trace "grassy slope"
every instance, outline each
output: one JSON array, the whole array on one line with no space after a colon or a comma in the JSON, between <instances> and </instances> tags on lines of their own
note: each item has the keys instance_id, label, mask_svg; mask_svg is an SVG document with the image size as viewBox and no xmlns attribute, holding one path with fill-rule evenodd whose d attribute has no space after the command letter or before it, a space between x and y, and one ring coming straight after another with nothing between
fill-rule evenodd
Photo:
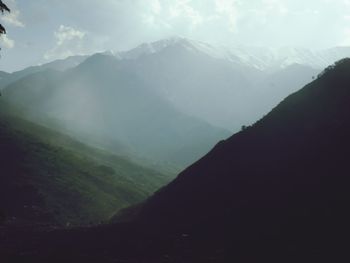
<instances>
[{"instance_id":1,"label":"grassy slope","mask_svg":"<svg viewBox=\"0 0 350 263\"><path fill-rule=\"evenodd\" d=\"M132 163L127 160L87 146L64 135L14 116L14 111L3 103L0 106L0 172L0 210L9 217L16 217L18 222L32 222L86 224L91 222L95 223L109 219L115 212L124 207L141 201L170 179L170 177Z\"/></svg>"}]
</instances>

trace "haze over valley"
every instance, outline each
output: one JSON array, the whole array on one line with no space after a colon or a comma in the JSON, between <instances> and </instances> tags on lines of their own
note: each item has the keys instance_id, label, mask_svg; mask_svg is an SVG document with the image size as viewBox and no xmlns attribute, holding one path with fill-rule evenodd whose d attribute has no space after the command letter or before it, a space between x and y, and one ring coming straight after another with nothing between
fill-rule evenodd
<instances>
[{"instance_id":1,"label":"haze over valley","mask_svg":"<svg viewBox=\"0 0 350 263\"><path fill-rule=\"evenodd\" d=\"M0 0L0 70L0 262L148 263L307 262L342 262L348 257L349 215L350 97L350 66L349 1L233 0L171 0L99 1L93 0L49 1Z\"/></svg>"}]
</instances>

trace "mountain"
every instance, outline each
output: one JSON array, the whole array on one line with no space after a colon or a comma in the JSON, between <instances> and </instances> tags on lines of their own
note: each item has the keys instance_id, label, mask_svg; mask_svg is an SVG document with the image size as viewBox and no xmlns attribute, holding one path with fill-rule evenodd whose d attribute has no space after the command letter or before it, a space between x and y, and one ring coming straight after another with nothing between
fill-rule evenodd
<instances>
[{"instance_id":1,"label":"mountain","mask_svg":"<svg viewBox=\"0 0 350 263\"><path fill-rule=\"evenodd\" d=\"M0 71L0 80L1 80L5 78L11 74L3 71Z\"/></svg>"},{"instance_id":2,"label":"mountain","mask_svg":"<svg viewBox=\"0 0 350 263\"><path fill-rule=\"evenodd\" d=\"M266 113L270 111L272 105L277 105L281 101L287 96L297 91L306 84L310 82L317 77L320 71L311 67L299 64L292 64L280 70L275 72L269 73L264 77L260 81L255 88L250 96L253 102L250 106L253 111L257 112Z\"/></svg>"},{"instance_id":3,"label":"mountain","mask_svg":"<svg viewBox=\"0 0 350 263\"><path fill-rule=\"evenodd\" d=\"M196 247L210 244L211 254L218 250L231 258L249 256L254 260L277 256L287 259L291 262L305 253L310 263L322 258L323 253L335 253L343 250L349 231L348 223L350 215L346 208L350 201L349 187L350 183L349 171L350 142L349 138L350 126L350 88L350 59L345 59L328 68L314 81L299 91L289 96L265 117L252 126L226 140L221 142L207 155L180 174L177 179L159 191L142 206L139 221L163 235L179 236L186 234Z\"/></svg>"},{"instance_id":4,"label":"mountain","mask_svg":"<svg viewBox=\"0 0 350 263\"><path fill-rule=\"evenodd\" d=\"M5 241L0 240L0 254L14 262L60 262L70 260L77 262L182 262L186 263L219 262L339 262L348 260L349 213L347 208L350 201L349 185L350 127L350 89L350 59L345 59L328 68L311 83L285 99L266 116L252 126L219 143L211 152L180 174L176 180L160 190L147 200L127 212L134 217L133 221L95 228L66 231L60 230L49 232L31 231L20 234L15 231L4 232Z\"/></svg>"},{"instance_id":5,"label":"mountain","mask_svg":"<svg viewBox=\"0 0 350 263\"><path fill-rule=\"evenodd\" d=\"M6 76L0 76L0 90L4 88L8 85L19 80L24 77L28 76L32 74L48 70L64 71L77 66L85 60L88 56L72 56L65 59L56 60L42 65L29 67L19 71L11 73L8 73L4 72Z\"/></svg>"},{"instance_id":6,"label":"mountain","mask_svg":"<svg viewBox=\"0 0 350 263\"><path fill-rule=\"evenodd\" d=\"M122 208L142 201L162 185L168 182L171 177L136 164L124 158L113 155L107 152L89 147L78 141L72 139L68 136L21 119L16 109L9 106L2 100L0 104L0 215L6 218L8 225L35 225L39 224L78 225L83 225L108 221L115 212Z\"/></svg>"},{"instance_id":7,"label":"mountain","mask_svg":"<svg viewBox=\"0 0 350 263\"><path fill-rule=\"evenodd\" d=\"M324 50L313 50L295 47L272 48L234 45L222 46L179 37L174 37L150 43L145 43L135 48L121 52L109 52L104 55L113 56L119 60L121 66L130 74L137 74L141 81L146 83L160 96L188 115L201 119L213 125L235 132L239 131L242 126L253 123L274 108L280 100L288 95L297 88L305 85L312 81L312 77L318 75L322 69L340 59L350 55L350 47L336 47ZM0 89L26 76L48 69L63 71L77 66L85 60L88 56L76 56L13 73L4 79L0 80ZM271 83L275 82L275 74L286 77L280 81L284 85L275 85L275 89L271 89ZM290 68L299 65L305 70L289 71ZM275 91L281 95L275 96Z\"/></svg>"},{"instance_id":8,"label":"mountain","mask_svg":"<svg viewBox=\"0 0 350 263\"><path fill-rule=\"evenodd\" d=\"M76 262L199 262L339 262L348 260L349 213L347 208L350 201L349 185L350 127L350 89L350 59L345 59L329 67L312 82L299 91L287 97L264 118L228 139L220 142L212 151L184 171L171 183L157 192L147 200L126 212L135 216L132 221L90 229L77 229L70 231L31 231L20 234L16 230L3 233L5 239L0 241L0 254L15 262L60 262L70 260Z\"/></svg>"},{"instance_id":9,"label":"mountain","mask_svg":"<svg viewBox=\"0 0 350 263\"><path fill-rule=\"evenodd\" d=\"M231 60L238 60L244 63L261 70L273 72L284 68L294 64L301 64L312 68L321 69L341 59L350 55L350 47L337 47L321 50L314 50L305 48L291 47L274 48L246 46L230 46L228 47L218 47L221 52L221 57L225 57Z\"/></svg>"},{"instance_id":10,"label":"mountain","mask_svg":"<svg viewBox=\"0 0 350 263\"><path fill-rule=\"evenodd\" d=\"M247 96L253 89L252 79L260 77L261 73L256 69L240 64L235 64L230 61L213 57L197 47L194 43L186 39L171 39L157 42L147 45L143 45L120 56L129 63L124 63L127 71L134 72L156 92L160 96L167 99L179 109L188 114L204 120L216 126L237 130L249 120L254 120L257 116L253 116L247 111L247 106L249 98Z\"/></svg>"},{"instance_id":11,"label":"mountain","mask_svg":"<svg viewBox=\"0 0 350 263\"><path fill-rule=\"evenodd\" d=\"M26 113L28 118L36 121L46 118L53 120L55 128L60 128L67 132L105 149L121 154L152 160L156 163L167 163L175 166L184 167L196 160L212 148L216 142L228 136L229 132L223 129L215 127L197 118L188 115L179 110L168 101L155 93L149 83L145 82L125 66L125 62L121 61L110 55L96 54L74 68L65 72L48 70L23 78L7 87L3 92L5 98Z\"/></svg>"},{"instance_id":12,"label":"mountain","mask_svg":"<svg viewBox=\"0 0 350 263\"><path fill-rule=\"evenodd\" d=\"M239 131L242 126L251 124L275 107L280 100L288 95L297 88L303 86L312 81L312 77L320 73L321 69L337 60L350 54L349 48L343 47L334 48L329 50L315 51L298 48L285 48L277 49L257 47L226 46L218 46L198 41L177 37L144 44L130 50L122 52L107 52L103 55L115 57L119 62L119 67L128 74L136 75L142 84L148 86L159 96L168 101L185 114L204 120L212 125L235 132ZM82 56L77 56L12 73L6 78L0 81L0 89L25 77L48 69L61 71L75 67L84 61L88 57ZM280 75L283 85L275 85L275 89L271 89L271 83L275 83L275 74ZM289 70L299 64L301 71ZM281 95L276 97L274 92Z\"/></svg>"},{"instance_id":13,"label":"mountain","mask_svg":"<svg viewBox=\"0 0 350 263\"><path fill-rule=\"evenodd\" d=\"M218 47L205 43L182 38L171 38L151 43L146 43L128 51L119 53L115 56L121 61L125 62L124 67L131 72L136 72L141 79L146 82L161 96L172 102L176 107L191 115L202 119L212 124L235 132L240 130L241 126L253 123L271 110L282 99L299 88L312 81L312 77L318 75L323 67L315 63L309 63L303 52L284 50L274 52L260 48L238 48ZM275 88L270 87L275 84Z\"/></svg>"},{"instance_id":14,"label":"mountain","mask_svg":"<svg viewBox=\"0 0 350 263\"><path fill-rule=\"evenodd\" d=\"M253 123L274 108L280 100L294 92L299 88L307 84L327 66L342 58L350 56L350 47L337 47L325 50L311 50L303 48L288 47L280 48L270 48L247 46L220 46L179 37L175 37L150 43L145 43L131 50L117 53L116 57L123 61L129 61L129 70L135 72L146 82L150 83L153 88L162 96L171 101L174 105L188 114L198 117L214 125L236 132L240 130L241 126Z\"/></svg>"},{"instance_id":15,"label":"mountain","mask_svg":"<svg viewBox=\"0 0 350 263\"><path fill-rule=\"evenodd\" d=\"M205 54L213 58L226 60L236 64L244 65L250 67L263 71L273 72L284 68L294 64L299 64L317 69L321 69L326 67L341 59L350 55L350 47L342 46L319 50L313 50L305 48L293 47L283 47L277 48L253 46L225 45L227 46L208 43L181 37L174 37L153 42L143 44L133 49L118 53L117 56L124 59L137 59L143 56L157 53L172 46L177 45L185 47L186 49Z\"/></svg>"},{"instance_id":16,"label":"mountain","mask_svg":"<svg viewBox=\"0 0 350 263\"><path fill-rule=\"evenodd\" d=\"M229 61L234 64L254 68L261 71L274 72L285 68L294 64L298 64L317 69L321 69L326 67L341 59L350 55L350 47L344 46L335 47L321 50L314 50L306 48L294 47L282 47L278 48L254 46L222 45L213 44L181 37L173 37L149 43L144 43L130 50L122 52L117 52L116 56L122 59L136 59L158 53L172 46L181 46L190 51L206 54L208 56L217 59Z\"/></svg>"}]
</instances>

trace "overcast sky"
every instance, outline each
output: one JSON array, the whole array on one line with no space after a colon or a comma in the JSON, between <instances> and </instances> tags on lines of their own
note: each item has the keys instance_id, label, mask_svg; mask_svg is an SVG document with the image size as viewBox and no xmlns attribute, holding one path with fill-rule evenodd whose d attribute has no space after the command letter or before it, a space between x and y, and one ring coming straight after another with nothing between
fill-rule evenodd
<instances>
[{"instance_id":1,"label":"overcast sky","mask_svg":"<svg viewBox=\"0 0 350 263\"><path fill-rule=\"evenodd\" d=\"M135 46L143 42L156 40L172 36L181 36L199 40L227 45L252 45L277 47L284 46L294 46L320 49L336 46L350 45L350 0L4 0L12 10L12 14L1 16L2 23L8 29L8 35L0 40L1 49L0 70L11 71L76 54L88 54L99 51L110 50L124 50Z\"/></svg>"}]
</instances>

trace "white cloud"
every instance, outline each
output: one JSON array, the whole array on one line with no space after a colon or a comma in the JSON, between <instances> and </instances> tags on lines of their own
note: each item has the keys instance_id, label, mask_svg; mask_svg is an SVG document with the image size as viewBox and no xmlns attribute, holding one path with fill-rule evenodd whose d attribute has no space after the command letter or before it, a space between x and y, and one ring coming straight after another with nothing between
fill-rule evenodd
<instances>
[{"instance_id":1,"label":"white cloud","mask_svg":"<svg viewBox=\"0 0 350 263\"><path fill-rule=\"evenodd\" d=\"M14 10L10 12L12 13L6 13L2 18L2 22L3 20L5 24L12 26L19 27L23 27L25 26L23 22L19 20L20 12L19 10Z\"/></svg>"},{"instance_id":2,"label":"white cloud","mask_svg":"<svg viewBox=\"0 0 350 263\"><path fill-rule=\"evenodd\" d=\"M215 2L216 8L216 12L222 15L222 14L227 16L229 23L229 28L231 32L233 32L237 29L238 13L238 9L239 1L235 0L216 0Z\"/></svg>"},{"instance_id":3,"label":"white cloud","mask_svg":"<svg viewBox=\"0 0 350 263\"><path fill-rule=\"evenodd\" d=\"M7 25L17 27L24 27L25 25L20 19L21 13L17 8L17 4L15 0L8 0L8 2L7 4L11 10L11 12L9 13L5 12L3 16L2 14L1 20Z\"/></svg>"},{"instance_id":4,"label":"white cloud","mask_svg":"<svg viewBox=\"0 0 350 263\"><path fill-rule=\"evenodd\" d=\"M350 0L343 0L343 4L347 6L350 6Z\"/></svg>"},{"instance_id":5,"label":"white cloud","mask_svg":"<svg viewBox=\"0 0 350 263\"><path fill-rule=\"evenodd\" d=\"M314 48L327 48L347 42L347 34L344 35L344 29L349 28L350 15L350 0L193 0L74 0L70 1L54 0L39 0L35 1L21 0L5 0L13 12L6 20L13 25L21 26L25 24L26 29L16 28L6 24L10 37L15 39L18 52L9 52L13 58L5 63L14 68L31 61L37 62L44 57L51 59L77 53L89 53L106 49L119 50L125 50L143 42L147 42L175 35L211 42L232 45L291 46L302 46ZM31 43L31 52L23 52L25 43ZM70 25L70 30L59 30L60 25ZM12 45L8 40L7 47ZM17 14L16 9L22 12Z\"/></svg>"},{"instance_id":6,"label":"white cloud","mask_svg":"<svg viewBox=\"0 0 350 263\"><path fill-rule=\"evenodd\" d=\"M15 44L15 41L11 39L6 35L1 35L0 40L0 46L5 48L10 49L14 48Z\"/></svg>"},{"instance_id":7,"label":"white cloud","mask_svg":"<svg viewBox=\"0 0 350 263\"><path fill-rule=\"evenodd\" d=\"M346 29L345 28L343 35L344 36L342 42L341 41L340 46L350 46L350 28Z\"/></svg>"},{"instance_id":8,"label":"white cloud","mask_svg":"<svg viewBox=\"0 0 350 263\"><path fill-rule=\"evenodd\" d=\"M152 11L155 14L160 14L162 10L162 6L159 0L149 0L151 1L150 3Z\"/></svg>"},{"instance_id":9,"label":"white cloud","mask_svg":"<svg viewBox=\"0 0 350 263\"><path fill-rule=\"evenodd\" d=\"M57 40L57 45L59 46L63 45L67 42L74 40L82 40L86 35L86 33L73 28L68 26L60 25L58 31L54 32L55 37Z\"/></svg>"},{"instance_id":10,"label":"white cloud","mask_svg":"<svg viewBox=\"0 0 350 263\"><path fill-rule=\"evenodd\" d=\"M86 32L78 30L70 26L60 25L57 31L54 32L54 36L56 40L55 46L44 55L44 59L57 59L79 54L84 54L84 40L87 34Z\"/></svg>"},{"instance_id":11,"label":"white cloud","mask_svg":"<svg viewBox=\"0 0 350 263\"><path fill-rule=\"evenodd\" d=\"M189 26L193 29L200 25L204 22L204 19L199 10L195 9L191 4L191 0L178 0L174 3L176 4L171 5L169 9L170 19L185 19L189 21Z\"/></svg>"}]
</instances>

